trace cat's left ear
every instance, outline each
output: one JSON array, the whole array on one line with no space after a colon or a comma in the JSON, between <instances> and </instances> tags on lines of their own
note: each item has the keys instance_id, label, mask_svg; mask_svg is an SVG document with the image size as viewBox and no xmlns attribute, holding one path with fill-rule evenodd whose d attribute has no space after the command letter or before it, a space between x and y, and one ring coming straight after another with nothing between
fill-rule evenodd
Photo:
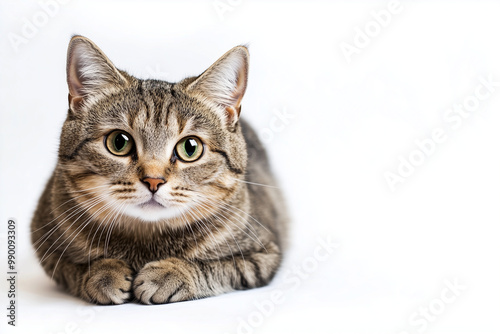
<instances>
[{"instance_id":1,"label":"cat's left ear","mask_svg":"<svg viewBox=\"0 0 500 334\"><path fill-rule=\"evenodd\" d=\"M188 91L201 94L216 104L223 112L229 127L233 127L238 120L241 109L241 101L244 95L247 84L249 61L249 56L248 49L243 46L237 46L227 52L196 79L187 87Z\"/></svg>"},{"instance_id":2,"label":"cat's left ear","mask_svg":"<svg viewBox=\"0 0 500 334\"><path fill-rule=\"evenodd\" d=\"M82 36L74 36L70 41L68 48L67 61L67 80L69 92L69 100L70 110L76 111L79 110L82 104L93 99L93 97L104 92L110 92L119 88L125 87L129 84L127 80L112 63L104 53L89 39Z\"/></svg>"}]
</instances>

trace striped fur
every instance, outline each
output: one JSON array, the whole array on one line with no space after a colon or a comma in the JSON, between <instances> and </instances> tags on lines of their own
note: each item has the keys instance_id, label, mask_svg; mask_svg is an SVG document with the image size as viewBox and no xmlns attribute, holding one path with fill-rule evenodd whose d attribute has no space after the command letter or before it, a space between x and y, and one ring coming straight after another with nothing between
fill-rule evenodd
<instances>
[{"instance_id":1,"label":"striped fur","mask_svg":"<svg viewBox=\"0 0 500 334\"><path fill-rule=\"evenodd\" d=\"M173 83L156 80L140 80L118 70L94 43L82 36L74 36L70 43L68 53L69 112L61 133L58 163L41 197L32 221L32 242L43 268L57 283L72 294L90 302L101 304L119 304L134 300L147 304L175 302L212 296L231 291L263 286L269 283L280 265L286 232L286 217L282 199L270 170L265 151L253 130L239 117L248 69L248 53L245 47L236 47L223 56L200 76ZM123 130L133 138L136 147L129 156L115 156L105 148L105 138L112 130ZM199 160L189 163L181 161L174 153L175 145L185 136L196 136L204 143L204 152ZM166 182L153 194L142 180L146 177L163 178ZM143 204L153 197L157 204Z\"/></svg>"}]
</instances>

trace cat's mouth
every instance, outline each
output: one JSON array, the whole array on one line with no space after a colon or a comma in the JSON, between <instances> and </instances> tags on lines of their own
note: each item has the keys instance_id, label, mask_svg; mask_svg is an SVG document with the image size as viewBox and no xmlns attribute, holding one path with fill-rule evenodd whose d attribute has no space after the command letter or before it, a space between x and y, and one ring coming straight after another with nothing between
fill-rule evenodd
<instances>
[{"instance_id":1,"label":"cat's mouth","mask_svg":"<svg viewBox=\"0 0 500 334\"><path fill-rule=\"evenodd\" d=\"M140 207L146 209L161 209L166 208L165 206L158 202L152 197L151 199L145 202L138 205Z\"/></svg>"},{"instance_id":2,"label":"cat's mouth","mask_svg":"<svg viewBox=\"0 0 500 334\"><path fill-rule=\"evenodd\" d=\"M164 220L172 218L177 217L181 212L179 208L172 205L169 202L163 203L153 197L151 197L144 202L126 206L124 210L127 215L138 218L144 221L151 222L155 222L160 220Z\"/></svg>"}]
</instances>

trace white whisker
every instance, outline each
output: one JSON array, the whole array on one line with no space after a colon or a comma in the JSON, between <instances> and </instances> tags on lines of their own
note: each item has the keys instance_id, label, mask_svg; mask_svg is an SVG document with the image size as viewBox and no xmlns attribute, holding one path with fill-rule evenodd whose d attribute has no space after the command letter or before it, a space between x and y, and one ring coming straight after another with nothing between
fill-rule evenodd
<instances>
[{"instance_id":1,"label":"white whisker","mask_svg":"<svg viewBox=\"0 0 500 334\"><path fill-rule=\"evenodd\" d=\"M223 209L227 210L230 214L231 212L241 218L236 220L241 223L241 224L249 229L251 233L253 233L255 237L255 239L247 233L241 228L237 225L233 225L236 227L244 233L250 238L254 241L258 243L267 251L266 247L263 244L258 237L255 231L250 228L250 227L254 227L246 220L240 215L238 213L229 211L228 209L224 207L225 203L218 203L213 200L214 199L204 198L198 198L202 201L204 200L209 204L211 203L215 205L220 205L222 209ZM231 222L235 222L231 220L221 212L218 213Z\"/></svg>"},{"instance_id":2,"label":"white whisker","mask_svg":"<svg viewBox=\"0 0 500 334\"><path fill-rule=\"evenodd\" d=\"M57 229L63 226L65 222L72 218L74 216L82 212L82 213L70 226L70 227L89 209L95 204L99 203L99 198L93 198L83 202L87 204L91 203L92 206L90 208L86 208L83 206L74 206L75 210L67 217L61 221L56 223L57 224L53 227L42 236L34 245L42 239L45 238L35 250L35 254L45 242L55 233ZM52 247L55 243L54 243L50 246ZM47 235L46 237L44 236Z\"/></svg>"},{"instance_id":3,"label":"white whisker","mask_svg":"<svg viewBox=\"0 0 500 334\"><path fill-rule=\"evenodd\" d=\"M234 235L228 227L228 226L215 212L214 216L217 220L225 226L227 230L230 234L234 241L241 255L244 262L245 267L246 267L246 263L244 259L244 255L240 246ZM232 260L233 258L233 263L236 269L236 263L233 252L232 252L231 248L227 242L227 240L225 240L228 247L231 252ZM198 205L199 204L206 207L203 203L199 203L198 201Z\"/></svg>"},{"instance_id":4,"label":"white whisker","mask_svg":"<svg viewBox=\"0 0 500 334\"><path fill-rule=\"evenodd\" d=\"M275 186L269 185L258 183L247 181L245 181L240 179L234 178L230 178L236 181L248 184L259 186L267 187L271 188L280 189L279 187Z\"/></svg>"},{"instance_id":5,"label":"white whisker","mask_svg":"<svg viewBox=\"0 0 500 334\"><path fill-rule=\"evenodd\" d=\"M101 198L97 198L95 202L88 208L86 208L78 218L73 221L70 225L66 230L66 231L74 225L85 213L98 204L103 202L104 201L99 199ZM57 244L57 242L60 238L64 236L64 231L52 244L46 251L44 255L44 256L41 257L40 262L44 262L42 261L47 257L51 255L56 251L57 247L47 256L47 254L52 247ZM79 227L69 235L64 241L64 242L69 239L74 232L78 230Z\"/></svg>"},{"instance_id":6,"label":"white whisker","mask_svg":"<svg viewBox=\"0 0 500 334\"><path fill-rule=\"evenodd\" d=\"M86 226L92 222L93 218L105 210L111 205L114 203L108 203L102 207L93 214L80 226L67 237L62 244L66 243L67 239L68 240L76 231L77 233L71 240L64 249L58 259L55 266L54 267L52 277L53 279L53 276L56 271L58 264L62 258L65 252L80 233L84 230ZM56 249L54 249L54 250L49 256L53 254L54 253Z\"/></svg>"}]
</instances>

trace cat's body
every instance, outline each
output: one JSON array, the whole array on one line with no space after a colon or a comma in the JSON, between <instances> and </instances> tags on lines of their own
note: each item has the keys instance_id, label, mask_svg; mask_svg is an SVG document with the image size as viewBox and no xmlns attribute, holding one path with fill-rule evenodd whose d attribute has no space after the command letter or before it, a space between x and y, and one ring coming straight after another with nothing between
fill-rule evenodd
<instances>
[{"instance_id":1,"label":"cat's body","mask_svg":"<svg viewBox=\"0 0 500 334\"><path fill-rule=\"evenodd\" d=\"M62 131L58 164L43 193L32 222L32 240L43 267L54 280L73 294L89 301L103 304L127 302L133 296L142 303L164 303L206 297L234 290L263 286L271 280L280 264L286 229L286 217L281 197L271 173L265 151L253 130L239 118L240 103L246 87L248 56L245 48L237 47L227 53L199 77L186 79L175 84L154 80L139 80L117 70L98 48L87 39L77 36L72 39L68 53L68 75L70 109Z\"/></svg>"}]
</instances>

